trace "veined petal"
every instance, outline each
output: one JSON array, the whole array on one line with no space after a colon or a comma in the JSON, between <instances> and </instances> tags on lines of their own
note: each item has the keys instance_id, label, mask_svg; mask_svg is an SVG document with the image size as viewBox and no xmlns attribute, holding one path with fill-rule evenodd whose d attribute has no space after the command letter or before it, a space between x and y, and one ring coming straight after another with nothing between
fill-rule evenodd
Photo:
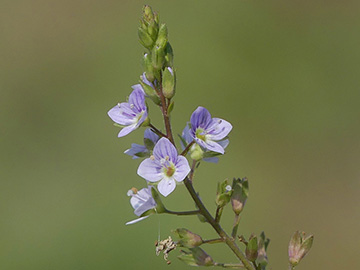
<instances>
[{"instance_id":1,"label":"veined petal","mask_svg":"<svg viewBox=\"0 0 360 270\"><path fill-rule=\"evenodd\" d=\"M125 114L124 116L123 112L124 112L123 106L125 105L125 108L127 103L122 103L113 107L113 108L108 111L108 115L114 122L119 124L122 125L129 125L133 123L133 118L131 115ZM130 114L132 114L132 111L130 111Z\"/></svg>"},{"instance_id":2,"label":"veined petal","mask_svg":"<svg viewBox=\"0 0 360 270\"><path fill-rule=\"evenodd\" d=\"M192 128L192 131L195 132L198 127L200 127L204 129L210 124L211 124L211 115L207 109L203 107L199 106L192 114L190 120Z\"/></svg>"},{"instance_id":3,"label":"veined petal","mask_svg":"<svg viewBox=\"0 0 360 270\"><path fill-rule=\"evenodd\" d=\"M162 172L161 171L161 166L155 161L149 158L148 158L141 162L141 163L138 168L137 173L138 175L151 182L156 182L161 180L164 176Z\"/></svg>"},{"instance_id":4,"label":"veined petal","mask_svg":"<svg viewBox=\"0 0 360 270\"><path fill-rule=\"evenodd\" d=\"M178 156L176 148L174 146L167 138L163 137L157 142L154 148L153 153L156 159L161 160L161 159L165 159L168 157L171 162L175 164Z\"/></svg>"},{"instance_id":5,"label":"veined petal","mask_svg":"<svg viewBox=\"0 0 360 270\"><path fill-rule=\"evenodd\" d=\"M134 106L133 110L137 112L145 111L146 109L144 92L139 89L134 89L136 90L133 90L129 97L129 102L130 106L133 105L135 105Z\"/></svg>"},{"instance_id":6,"label":"veined petal","mask_svg":"<svg viewBox=\"0 0 360 270\"><path fill-rule=\"evenodd\" d=\"M205 148L211 151L219 153L224 154L225 151L224 150L218 143L210 140L209 140L205 142L204 141L205 147Z\"/></svg>"},{"instance_id":7,"label":"veined petal","mask_svg":"<svg viewBox=\"0 0 360 270\"><path fill-rule=\"evenodd\" d=\"M118 137L121 137L125 136L136 129L136 127L137 129L136 124L133 124L125 127L119 132Z\"/></svg>"},{"instance_id":8,"label":"veined petal","mask_svg":"<svg viewBox=\"0 0 360 270\"><path fill-rule=\"evenodd\" d=\"M176 170L173 176L174 179L178 182L179 182L183 181L190 171L191 170L189 164L187 160L184 156L178 156L175 166L176 168Z\"/></svg>"},{"instance_id":9,"label":"veined petal","mask_svg":"<svg viewBox=\"0 0 360 270\"><path fill-rule=\"evenodd\" d=\"M129 225L134 224L149 217L150 216L143 216L145 217L141 217L139 218L125 223L125 225Z\"/></svg>"},{"instance_id":10,"label":"veined petal","mask_svg":"<svg viewBox=\"0 0 360 270\"><path fill-rule=\"evenodd\" d=\"M227 136L232 129L232 125L228 122L225 120L218 118L213 118L213 122L211 126L208 130L208 135L210 136L211 140L213 140L217 141L222 139Z\"/></svg>"},{"instance_id":11,"label":"veined petal","mask_svg":"<svg viewBox=\"0 0 360 270\"><path fill-rule=\"evenodd\" d=\"M229 142L229 140L228 139L224 139L226 140L221 140L216 142L224 149L228 146Z\"/></svg>"},{"instance_id":12,"label":"veined petal","mask_svg":"<svg viewBox=\"0 0 360 270\"><path fill-rule=\"evenodd\" d=\"M131 86L133 90L137 90L137 89L142 91L144 93L145 97L146 95L141 85L142 84L137 84L132 86Z\"/></svg>"},{"instance_id":13,"label":"veined petal","mask_svg":"<svg viewBox=\"0 0 360 270\"><path fill-rule=\"evenodd\" d=\"M158 183L158 189L161 194L166 197L175 189L176 185L175 181L172 179L164 179Z\"/></svg>"},{"instance_id":14,"label":"veined petal","mask_svg":"<svg viewBox=\"0 0 360 270\"><path fill-rule=\"evenodd\" d=\"M209 157L207 158L203 158L203 161L213 163L218 163L219 159L218 157Z\"/></svg>"}]
</instances>

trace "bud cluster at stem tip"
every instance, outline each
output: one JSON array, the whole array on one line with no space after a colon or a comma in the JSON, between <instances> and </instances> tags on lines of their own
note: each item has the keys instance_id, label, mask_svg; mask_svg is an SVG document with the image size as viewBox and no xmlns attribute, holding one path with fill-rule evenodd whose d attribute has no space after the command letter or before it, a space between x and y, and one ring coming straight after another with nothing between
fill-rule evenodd
<instances>
[{"instance_id":1,"label":"bud cluster at stem tip","mask_svg":"<svg viewBox=\"0 0 360 270\"><path fill-rule=\"evenodd\" d=\"M159 18L158 14L152 11L151 7L146 5L143 9L143 13L138 30L138 34L140 42L147 50L148 52L144 54L143 63L146 79L160 91L161 90L166 99L171 99L175 94L175 89L176 81L175 72L173 66L173 51L168 39L168 30L166 24L159 24ZM143 79L140 83L141 83L146 93L157 105L160 101L153 97L157 94L156 89L150 89Z\"/></svg>"}]
</instances>

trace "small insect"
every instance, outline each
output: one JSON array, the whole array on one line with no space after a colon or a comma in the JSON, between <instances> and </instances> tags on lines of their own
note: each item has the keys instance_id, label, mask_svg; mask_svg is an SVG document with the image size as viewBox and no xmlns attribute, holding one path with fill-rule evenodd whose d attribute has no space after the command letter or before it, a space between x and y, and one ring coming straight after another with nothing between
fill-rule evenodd
<instances>
[{"instance_id":1,"label":"small insect","mask_svg":"<svg viewBox=\"0 0 360 270\"><path fill-rule=\"evenodd\" d=\"M155 242L156 250L156 255L159 256L162 251L164 255L164 260L168 263L166 264L171 264L171 262L172 261L168 260L169 253L173 250L176 249L176 244L172 239L170 236L167 239Z\"/></svg>"}]
</instances>

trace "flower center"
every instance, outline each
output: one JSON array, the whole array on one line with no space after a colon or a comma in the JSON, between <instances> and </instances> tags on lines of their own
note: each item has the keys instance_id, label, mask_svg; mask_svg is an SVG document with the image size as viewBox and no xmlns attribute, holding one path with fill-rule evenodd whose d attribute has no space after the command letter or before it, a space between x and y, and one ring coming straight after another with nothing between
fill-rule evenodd
<instances>
[{"instance_id":1,"label":"flower center","mask_svg":"<svg viewBox=\"0 0 360 270\"><path fill-rule=\"evenodd\" d=\"M206 132L203 130L205 129L199 128L196 130L196 137L204 141L206 140Z\"/></svg>"},{"instance_id":2,"label":"flower center","mask_svg":"<svg viewBox=\"0 0 360 270\"><path fill-rule=\"evenodd\" d=\"M172 165L170 168L169 166L166 170L166 175L167 177L171 177L175 172L175 169Z\"/></svg>"}]
</instances>

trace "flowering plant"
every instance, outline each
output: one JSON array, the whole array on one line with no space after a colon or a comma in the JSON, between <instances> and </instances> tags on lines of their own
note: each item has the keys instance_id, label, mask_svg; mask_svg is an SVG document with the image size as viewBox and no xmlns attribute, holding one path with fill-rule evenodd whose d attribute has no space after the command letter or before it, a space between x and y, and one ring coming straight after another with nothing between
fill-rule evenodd
<instances>
[{"instance_id":1,"label":"flowering plant","mask_svg":"<svg viewBox=\"0 0 360 270\"><path fill-rule=\"evenodd\" d=\"M181 151L176 148L171 125L170 116L173 109L176 84L176 74L173 64L173 51L168 39L168 31L166 25L159 22L159 17L149 6L145 6L138 31L140 42L144 47L146 51L143 56L144 73L140 77L140 82L133 86L127 102L120 103L108 111L109 116L121 129L117 137L123 137L141 127L147 127L144 134L144 145L134 144L125 153L135 159L143 158L136 173L146 180L146 186L140 190L133 188L128 191L128 195L135 214L138 218L125 224L135 224L153 214L197 215L201 221L209 223L220 238L207 240L185 228L177 228L174 233L178 240L173 241L171 237L157 243L156 254L163 252L165 260L169 263L168 254L177 247L184 248L178 258L187 264L195 266L218 266L226 268L244 268L250 270L265 270L268 264L267 251L269 240L263 232L258 236L253 234L247 239L243 236L238 234L238 225L249 194L249 184L247 178L235 178L230 184L227 179L218 183L216 197L216 209L214 217L205 206L192 184L195 170L201 161L217 162L220 156L224 154L229 142L228 136L232 129L232 125L228 121L218 118L213 118L207 109L200 106L193 112L180 137ZM170 195L180 183L184 184L197 208L192 211L175 212L167 209L161 200L160 194L165 197ZM289 268L293 269L308 252L312 246L313 236L304 238L304 233L296 232L291 239L289 246ZM200 247L209 243L225 243L240 261L237 263L223 263L217 262ZM164 121L165 133L151 123L146 100L153 102L161 111ZM230 203L234 214L234 221L231 234L226 233L220 224L223 209ZM245 251L241 250L238 243L245 245Z\"/></svg>"}]
</instances>

